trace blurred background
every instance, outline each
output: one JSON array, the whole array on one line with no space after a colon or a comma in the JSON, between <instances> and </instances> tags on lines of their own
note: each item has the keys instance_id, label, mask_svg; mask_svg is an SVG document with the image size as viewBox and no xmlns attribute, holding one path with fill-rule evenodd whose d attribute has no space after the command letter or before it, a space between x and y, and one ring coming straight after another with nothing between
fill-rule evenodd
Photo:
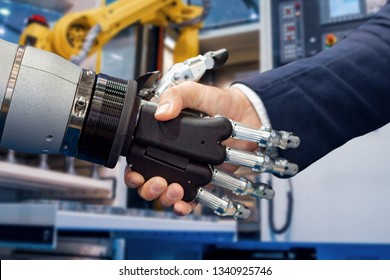
<instances>
[{"instance_id":1,"label":"blurred background","mask_svg":"<svg viewBox=\"0 0 390 280\"><path fill-rule=\"evenodd\" d=\"M192 215L180 218L156 202L148 202L141 199L136 191L127 189L122 179L126 162L122 157L114 170L83 161L58 155L34 155L0 149L0 255L2 259L390 259L390 220L386 215L390 210L390 188L387 174L390 128L386 127L360 138L351 141L290 180L279 180L263 173L257 179L270 182L276 192L276 198L271 202L248 198L240 198L252 211L250 218L242 221L219 217L206 208L198 206ZM201 23L192 22L196 29L190 45L195 45L199 53L225 48L229 50L229 59L224 67L206 73L200 82L226 88L233 82L326 50L344 38L358 26L368 20L385 4L385 0L194 0L182 2L188 5L203 8ZM95 15L97 20L111 23L117 27L117 32L80 63L81 67L125 79L134 79L149 71L160 70L163 74L174 64L176 55L186 55L182 48L178 50L183 26L159 22L162 1L150 1L147 12L134 13L143 1L60 0L56 1L30 0L0 1L0 38L15 43L29 44L46 50L59 51L60 47L50 49L54 35L42 41L40 35L60 33L59 25L64 25L64 20L77 13L82 16ZM67 29L65 36L69 41L87 32L81 21ZM126 6L123 16L134 20L121 22L115 17L104 17L99 12L119 9ZM233 196L216 189L219 195Z\"/></svg>"}]
</instances>

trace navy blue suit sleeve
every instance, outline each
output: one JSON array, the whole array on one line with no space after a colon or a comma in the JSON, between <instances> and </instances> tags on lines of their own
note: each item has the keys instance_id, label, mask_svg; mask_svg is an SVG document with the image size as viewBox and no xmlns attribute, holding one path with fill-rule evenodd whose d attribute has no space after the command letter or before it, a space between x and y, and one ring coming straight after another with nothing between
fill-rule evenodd
<instances>
[{"instance_id":1,"label":"navy blue suit sleeve","mask_svg":"<svg viewBox=\"0 0 390 280\"><path fill-rule=\"evenodd\" d=\"M281 151L280 155L298 164L302 170L331 151L342 145L353 138L367 133L381 127L390 121L390 2L388 2L376 16L353 32L345 39L333 47L316 55L264 73L252 78L240 81L254 90L262 99L274 129L292 131L301 138L301 144L298 149Z\"/></svg>"}]
</instances>

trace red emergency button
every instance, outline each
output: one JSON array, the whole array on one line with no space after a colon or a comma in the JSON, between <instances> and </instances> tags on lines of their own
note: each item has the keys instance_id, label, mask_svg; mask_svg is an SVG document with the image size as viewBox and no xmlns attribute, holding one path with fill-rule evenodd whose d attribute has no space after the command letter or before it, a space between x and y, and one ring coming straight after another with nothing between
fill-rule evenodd
<instances>
[{"instance_id":1,"label":"red emergency button","mask_svg":"<svg viewBox=\"0 0 390 280\"><path fill-rule=\"evenodd\" d=\"M27 25L28 25L32 23L37 23L43 25L47 27L49 27L49 25L45 17L41 15L35 14L31 15L27 20Z\"/></svg>"},{"instance_id":2,"label":"red emergency button","mask_svg":"<svg viewBox=\"0 0 390 280\"><path fill-rule=\"evenodd\" d=\"M333 34L327 34L325 38L325 42L326 46L330 47L337 43L337 37Z\"/></svg>"},{"instance_id":3,"label":"red emergency button","mask_svg":"<svg viewBox=\"0 0 390 280\"><path fill-rule=\"evenodd\" d=\"M291 32L294 31L295 31L295 26L294 26L290 25L292 26L287 26L287 31Z\"/></svg>"}]
</instances>

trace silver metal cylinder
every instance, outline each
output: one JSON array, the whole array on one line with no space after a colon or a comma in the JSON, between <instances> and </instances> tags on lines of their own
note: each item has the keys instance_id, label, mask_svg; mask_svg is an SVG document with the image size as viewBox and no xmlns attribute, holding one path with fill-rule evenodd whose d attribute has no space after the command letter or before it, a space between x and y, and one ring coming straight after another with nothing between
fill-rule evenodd
<instances>
[{"instance_id":1,"label":"silver metal cylinder","mask_svg":"<svg viewBox=\"0 0 390 280\"><path fill-rule=\"evenodd\" d=\"M213 175L211 183L215 184L222 187L226 188L238 194L245 193L247 186L247 181L244 181L238 178L232 176L223 172L219 172L216 168L213 173Z\"/></svg>"},{"instance_id":2,"label":"silver metal cylinder","mask_svg":"<svg viewBox=\"0 0 390 280\"><path fill-rule=\"evenodd\" d=\"M267 170L264 167L270 159L268 156L264 155L256 155L252 153L243 151L236 150L231 148L227 148L226 151L226 162L228 162L236 165L248 167L252 168L253 171L258 172L262 172Z\"/></svg>"},{"instance_id":3,"label":"silver metal cylinder","mask_svg":"<svg viewBox=\"0 0 390 280\"><path fill-rule=\"evenodd\" d=\"M233 130L232 137L243 140L247 141L256 142L261 146L263 147L267 147L269 145L272 134L269 131L265 130L252 128L236 122L231 120L230 120Z\"/></svg>"},{"instance_id":4,"label":"silver metal cylinder","mask_svg":"<svg viewBox=\"0 0 390 280\"><path fill-rule=\"evenodd\" d=\"M220 215L224 215L229 205L229 201L224 200L218 197L202 188L200 188L197 194L196 201L205 206L210 208L215 211L216 214Z\"/></svg>"},{"instance_id":5,"label":"silver metal cylinder","mask_svg":"<svg viewBox=\"0 0 390 280\"><path fill-rule=\"evenodd\" d=\"M247 219L250 215L250 210L244 205L242 203L234 202L226 197L220 198L209 192L201 188L198 190L197 197L194 199L201 204L214 210L217 215L224 216L228 216L232 217L236 219Z\"/></svg>"},{"instance_id":6,"label":"silver metal cylinder","mask_svg":"<svg viewBox=\"0 0 390 280\"><path fill-rule=\"evenodd\" d=\"M0 145L1 147L10 148L21 152L57 154L59 153L70 115L75 94L80 75L81 69L63 58L51 53L26 46L23 56L15 52L16 49L23 49L16 45L0 40L0 48L6 52L3 56L14 55L14 60L11 67L19 65L19 71L12 92L12 98L7 99L9 103L7 113L2 116L2 120L4 123ZM6 75L8 81L12 83L11 68ZM1 68L0 74L4 74L2 65ZM28 145L26 145L26 139L28 139Z\"/></svg>"},{"instance_id":7,"label":"silver metal cylinder","mask_svg":"<svg viewBox=\"0 0 390 280\"><path fill-rule=\"evenodd\" d=\"M282 149L292 148L296 148L299 146L300 142L300 138L296 136L289 132L283 131L274 131L275 135L272 139L272 146L278 147Z\"/></svg>"},{"instance_id":8,"label":"silver metal cylinder","mask_svg":"<svg viewBox=\"0 0 390 280\"><path fill-rule=\"evenodd\" d=\"M286 160L287 159L280 158L276 158L275 161L274 172L279 174L282 175L292 176L296 174L297 173L299 169L297 164L291 163Z\"/></svg>"}]
</instances>

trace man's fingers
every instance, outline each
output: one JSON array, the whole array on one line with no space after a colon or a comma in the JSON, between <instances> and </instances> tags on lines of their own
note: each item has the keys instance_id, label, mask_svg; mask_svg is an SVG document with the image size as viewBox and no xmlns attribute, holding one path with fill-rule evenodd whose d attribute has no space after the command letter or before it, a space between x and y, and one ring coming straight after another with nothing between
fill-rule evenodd
<instances>
[{"instance_id":1,"label":"man's fingers","mask_svg":"<svg viewBox=\"0 0 390 280\"><path fill-rule=\"evenodd\" d=\"M173 109L173 104L171 103L159 103L158 107L155 114L155 118L160 121L166 121L174 118L178 116L177 112L178 111ZM170 102L169 100L165 100L164 102ZM175 101L173 102L177 102L179 101ZM179 106L181 105L177 105L175 106Z\"/></svg>"},{"instance_id":2,"label":"man's fingers","mask_svg":"<svg viewBox=\"0 0 390 280\"><path fill-rule=\"evenodd\" d=\"M132 171L128 168L125 169L125 174L124 178L125 180L125 184L130 188L137 188L143 184L144 184L145 180L144 177L140 174L136 172Z\"/></svg>"},{"instance_id":3,"label":"man's fingers","mask_svg":"<svg viewBox=\"0 0 390 280\"><path fill-rule=\"evenodd\" d=\"M195 208L197 204L194 202L190 202L178 201L173 205L173 209L174 213L180 216L185 216L191 213L194 208Z\"/></svg>"},{"instance_id":4,"label":"man's fingers","mask_svg":"<svg viewBox=\"0 0 390 280\"><path fill-rule=\"evenodd\" d=\"M168 186L167 182L164 178L160 177L154 177L144 183L138 190L139 195L144 199L148 201L150 201L159 198L161 194L165 191Z\"/></svg>"},{"instance_id":5,"label":"man's fingers","mask_svg":"<svg viewBox=\"0 0 390 280\"><path fill-rule=\"evenodd\" d=\"M183 109L188 108L189 105L187 100L198 97L195 95L198 91L199 85L195 83L189 82L188 83L184 83L169 89L161 95L158 107L155 116L157 120L164 121L177 117Z\"/></svg>"},{"instance_id":6,"label":"man's fingers","mask_svg":"<svg viewBox=\"0 0 390 280\"><path fill-rule=\"evenodd\" d=\"M184 194L184 190L183 189L179 184L175 183L171 184L170 184L166 190L167 191L164 191L160 197L160 201L163 206L168 207L172 206L175 203L179 201L183 198Z\"/></svg>"},{"instance_id":7,"label":"man's fingers","mask_svg":"<svg viewBox=\"0 0 390 280\"><path fill-rule=\"evenodd\" d=\"M230 108L231 102L232 100L229 94L225 91L215 87L207 86L194 82L188 81L168 89L168 90L161 95L158 107L155 116L157 120L164 121L172 119L178 116L183 109L188 108L197 110L213 116L219 113L223 113Z\"/></svg>"},{"instance_id":8,"label":"man's fingers","mask_svg":"<svg viewBox=\"0 0 390 280\"><path fill-rule=\"evenodd\" d=\"M160 177L154 177L149 180L145 182L144 177L138 173L133 171L129 168L125 168L125 182L128 187L133 188L138 188L138 192L140 196L144 199L148 201L159 199L162 205L168 207L173 206L173 209L176 214L181 216L188 215L195 208L196 204L195 202L187 203L181 200L184 195L184 191L182 187L177 183L173 183L168 186L167 182L164 178Z\"/></svg>"}]
</instances>

